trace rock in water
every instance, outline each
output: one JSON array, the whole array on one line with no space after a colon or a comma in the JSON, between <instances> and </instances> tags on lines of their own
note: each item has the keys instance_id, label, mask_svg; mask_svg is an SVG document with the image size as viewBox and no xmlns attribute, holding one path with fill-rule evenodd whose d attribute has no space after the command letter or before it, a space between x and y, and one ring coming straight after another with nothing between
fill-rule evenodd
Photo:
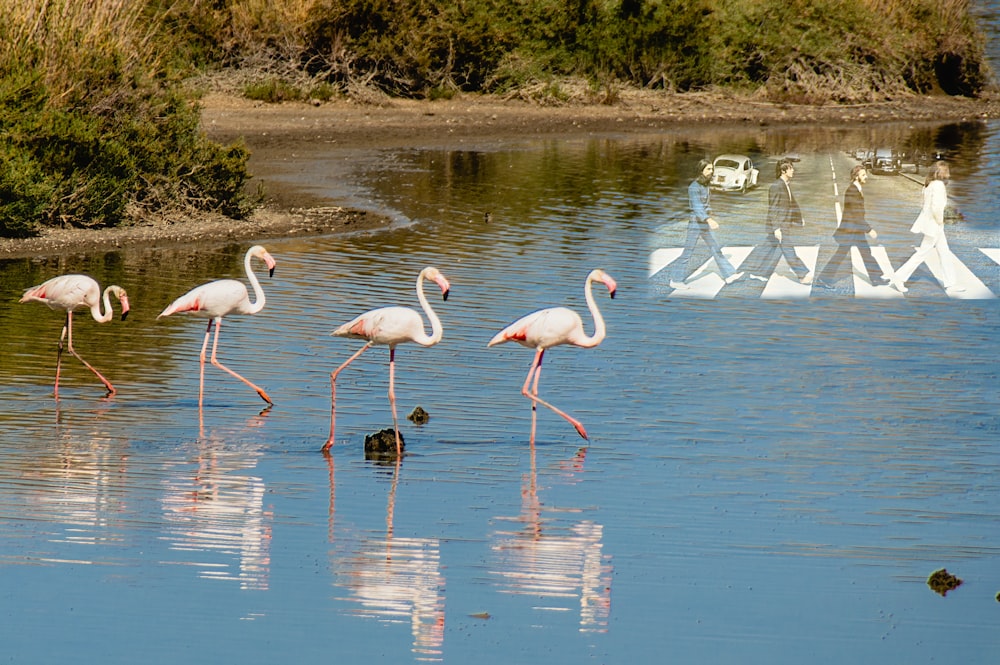
<instances>
[{"instance_id":1,"label":"rock in water","mask_svg":"<svg viewBox=\"0 0 1000 665\"><path fill-rule=\"evenodd\" d=\"M381 456L395 456L396 450L396 446L395 431L391 428L387 428L365 436L364 447L366 458L370 455ZM400 434L400 443L401 449L405 449L405 441L401 432Z\"/></svg>"},{"instance_id":2,"label":"rock in water","mask_svg":"<svg viewBox=\"0 0 1000 665\"><path fill-rule=\"evenodd\" d=\"M422 407L418 406L413 409L413 410L407 417L409 420L418 425L426 424L429 420L429 415Z\"/></svg>"},{"instance_id":3,"label":"rock in water","mask_svg":"<svg viewBox=\"0 0 1000 665\"><path fill-rule=\"evenodd\" d=\"M928 586L937 593L944 596L950 591L956 588L962 584L962 580L956 576L951 574L945 569L940 569L931 574L927 581Z\"/></svg>"}]
</instances>

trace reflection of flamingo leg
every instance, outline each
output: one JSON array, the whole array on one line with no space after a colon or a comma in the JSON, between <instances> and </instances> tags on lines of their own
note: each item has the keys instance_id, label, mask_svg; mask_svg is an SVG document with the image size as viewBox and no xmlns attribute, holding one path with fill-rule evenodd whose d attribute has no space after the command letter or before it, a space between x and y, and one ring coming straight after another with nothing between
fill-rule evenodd
<instances>
[{"instance_id":1,"label":"reflection of flamingo leg","mask_svg":"<svg viewBox=\"0 0 1000 665\"><path fill-rule=\"evenodd\" d=\"M230 374L232 376L240 380L250 387L254 389L263 400L269 404L274 404L264 390L239 374L220 363L216 357L218 340L221 328L221 317L216 320L214 337L211 358L211 363L215 366ZM202 355L202 368L204 362Z\"/></svg>"},{"instance_id":2,"label":"reflection of flamingo leg","mask_svg":"<svg viewBox=\"0 0 1000 665\"><path fill-rule=\"evenodd\" d=\"M575 419L563 411L555 407L537 396L542 357L544 353L544 348L539 348L533 361L522 390L522 395L532 400L533 404L533 413L531 442L534 443L535 421L535 405L540 404L548 408L568 421L584 439L588 439L587 433L581 422ZM534 374L534 384L531 391L528 390Z\"/></svg>"},{"instance_id":3,"label":"reflection of flamingo leg","mask_svg":"<svg viewBox=\"0 0 1000 665\"><path fill-rule=\"evenodd\" d=\"M401 468L402 456L397 456L390 490L388 498L386 520L387 533L386 538L386 561L392 561L392 542L394 527L394 515L396 492Z\"/></svg>"},{"instance_id":4,"label":"reflection of flamingo leg","mask_svg":"<svg viewBox=\"0 0 1000 665\"><path fill-rule=\"evenodd\" d=\"M340 372L356 359L365 351L373 345L370 343L363 346L343 363L331 373L331 411L330 434L328 439L320 451L327 452L334 443L335 439L336 387L336 381Z\"/></svg>"},{"instance_id":5,"label":"reflection of flamingo leg","mask_svg":"<svg viewBox=\"0 0 1000 665\"><path fill-rule=\"evenodd\" d=\"M104 384L108 391L108 396L112 396L116 394L116 390L112 384L97 370L79 355L73 347L72 340L72 312L67 312L67 321L63 331L67 339L67 347L70 353L74 356L91 371L95 374L98 379ZM60 340L59 353L60 359L57 360L57 374L56 381L55 396L58 397L58 384L62 347L62 336Z\"/></svg>"}]
</instances>

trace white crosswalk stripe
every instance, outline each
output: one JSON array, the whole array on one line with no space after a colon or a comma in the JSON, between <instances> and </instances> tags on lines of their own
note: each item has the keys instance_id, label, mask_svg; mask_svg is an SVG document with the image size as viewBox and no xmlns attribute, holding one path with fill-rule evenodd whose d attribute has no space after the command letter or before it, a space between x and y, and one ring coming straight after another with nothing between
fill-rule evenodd
<instances>
[{"instance_id":1,"label":"white crosswalk stripe","mask_svg":"<svg viewBox=\"0 0 1000 665\"><path fill-rule=\"evenodd\" d=\"M687 288L672 290L672 297L699 299L715 299L726 285L714 260L709 258L684 280ZM781 256L760 296L763 299L803 299L812 296L813 285L802 285ZM873 285L870 281L858 248L851 248L851 257L854 297L874 299L898 299L906 296L887 285ZM955 299L990 299L998 297L968 266L953 255L957 283L965 287L964 291L949 291L947 295ZM655 277L682 255L682 247L658 248L649 255L649 278ZM739 272L743 263L753 250L752 246L723 247L723 253ZM814 246L795 246L795 252L811 271L815 271L820 247ZM883 272L891 274L891 263L884 246L873 246L872 253ZM931 252L925 264L939 284L944 275L935 252ZM980 251L996 263L1000 265L1000 248L980 248Z\"/></svg>"}]
</instances>

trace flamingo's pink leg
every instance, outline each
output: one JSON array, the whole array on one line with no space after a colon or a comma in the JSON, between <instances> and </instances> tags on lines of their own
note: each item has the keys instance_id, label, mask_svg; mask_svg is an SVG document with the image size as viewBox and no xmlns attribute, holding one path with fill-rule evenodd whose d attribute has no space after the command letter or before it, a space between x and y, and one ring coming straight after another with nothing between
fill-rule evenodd
<instances>
[{"instance_id":1,"label":"flamingo's pink leg","mask_svg":"<svg viewBox=\"0 0 1000 665\"><path fill-rule=\"evenodd\" d=\"M58 346L56 376L55 380L54 393L55 400L59 398L59 384L61 369L61 358L64 347L64 343L71 320L72 312L68 311L67 314L67 321L62 330Z\"/></svg>"},{"instance_id":2,"label":"flamingo's pink leg","mask_svg":"<svg viewBox=\"0 0 1000 665\"><path fill-rule=\"evenodd\" d=\"M214 319L210 319L208 323L200 355L200 377L199 400L199 408L201 407L203 402L204 382L204 373L207 347L211 332Z\"/></svg>"},{"instance_id":3,"label":"flamingo's pink leg","mask_svg":"<svg viewBox=\"0 0 1000 665\"><path fill-rule=\"evenodd\" d=\"M330 447L334 444L335 438L336 400L336 381L339 374L344 369L372 345L369 343L363 346L331 373L331 409L330 436L320 451L324 452L328 452Z\"/></svg>"},{"instance_id":4,"label":"flamingo's pink leg","mask_svg":"<svg viewBox=\"0 0 1000 665\"><path fill-rule=\"evenodd\" d=\"M391 345L390 350L389 377L389 389L388 396L391 408L394 426L396 445L397 459L401 455L402 447L398 429L398 424L394 388L394 363L395 347Z\"/></svg>"},{"instance_id":5,"label":"flamingo's pink leg","mask_svg":"<svg viewBox=\"0 0 1000 665\"><path fill-rule=\"evenodd\" d=\"M536 434L537 412L537 405L529 391L529 385L531 385L534 374L533 392L535 397L537 397L538 385L542 358L544 354L544 349L539 348L536 353L522 389L522 394L532 399L531 429L529 442L533 449Z\"/></svg>"},{"instance_id":6,"label":"flamingo's pink leg","mask_svg":"<svg viewBox=\"0 0 1000 665\"><path fill-rule=\"evenodd\" d=\"M225 366L220 362L216 358L217 347L221 325L221 319L216 322L216 327L211 358L211 363L217 367L225 371L234 377L240 380L257 392L262 399L270 405L273 405L273 401L269 397L264 390L234 371Z\"/></svg>"},{"instance_id":7,"label":"flamingo's pink leg","mask_svg":"<svg viewBox=\"0 0 1000 665\"><path fill-rule=\"evenodd\" d=\"M72 340L72 313L68 311L66 328L67 338L67 347L70 353L74 356L84 365L97 376L105 386L108 391L108 396L112 396L116 394L116 390L112 384L97 370L79 355L73 347ZM57 382L58 380L58 366L57 368ZM61 339L60 344L60 353L61 351Z\"/></svg>"},{"instance_id":8,"label":"flamingo's pink leg","mask_svg":"<svg viewBox=\"0 0 1000 665\"><path fill-rule=\"evenodd\" d=\"M534 404L540 404L548 408L568 421L584 439L589 439L582 423L561 410L555 407L537 396L538 383L538 379L540 375L540 368L544 349L539 349L530 369L524 385L522 388L522 394L532 400L534 408ZM528 390L534 373L535 381L533 387L533 393ZM534 441L534 409L533 411L533 423L531 440Z\"/></svg>"}]
</instances>

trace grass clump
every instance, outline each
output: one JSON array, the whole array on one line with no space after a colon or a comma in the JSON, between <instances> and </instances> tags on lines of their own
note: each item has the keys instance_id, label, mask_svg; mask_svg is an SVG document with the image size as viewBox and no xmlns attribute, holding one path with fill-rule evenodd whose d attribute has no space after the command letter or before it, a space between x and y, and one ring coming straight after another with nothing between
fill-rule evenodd
<instances>
[{"instance_id":1,"label":"grass clump","mask_svg":"<svg viewBox=\"0 0 1000 665\"><path fill-rule=\"evenodd\" d=\"M144 3L124 3L113 0L0 0L4 21L0 23L0 203L0 235L18 238L38 233L45 226L99 227L120 225L142 214L179 208L218 211L235 217L247 214L252 204L242 191L247 178L247 150L239 145L224 147L207 140L199 130L198 107L181 92L180 80L161 57L168 42L157 32L158 18Z\"/></svg>"}]
</instances>

